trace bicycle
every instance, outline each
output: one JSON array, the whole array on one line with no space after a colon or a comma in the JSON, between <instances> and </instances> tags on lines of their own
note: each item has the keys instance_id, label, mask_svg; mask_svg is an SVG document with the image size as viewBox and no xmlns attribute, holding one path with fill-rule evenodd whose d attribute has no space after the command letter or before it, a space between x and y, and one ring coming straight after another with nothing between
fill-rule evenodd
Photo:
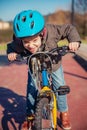
<instances>
[{"instance_id":1,"label":"bicycle","mask_svg":"<svg viewBox=\"0 0 87 130\"><path fill-rule=\"evenodd\" d=\"M39 91L36 101L35 117L33 121L33 127L29 129L40 130L57 130L57 110L56 93L58 93L60 95L68 94L70 91L70 90L69 86L60 86L58 90L54 91L52 89L52 80L51 76L52 70L52 64L54 61L54 57L56 57L55 63L58 59L57 58L61 56L63 56L69 52L69 50L68 46L65 46L61 47L55 48L48 52L36 52L36 53L29 56L27 62L28 62L29 70L33 78L36 82L36 85L38 89L38 93ZM54 56L53 58L53 54L54 52Z\"/></svg>"}]
</instances>

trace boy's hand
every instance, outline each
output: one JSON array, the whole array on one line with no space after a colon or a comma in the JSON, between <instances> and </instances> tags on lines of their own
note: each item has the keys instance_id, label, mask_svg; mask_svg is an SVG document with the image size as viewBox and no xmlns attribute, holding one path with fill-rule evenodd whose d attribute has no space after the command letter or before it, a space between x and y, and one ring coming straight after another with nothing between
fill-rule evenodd
<instances>
[{"instance_id":1,"label":"boy's hand","mask_svg":"<svg viewBox=\"0 0 87 130\"><path fill-rule=\"evenodd\" d=\"M78 42L73 42L69 43L69 49L72 51L77 51L79 47L80 43Z\"/></svg>"},{"instance_id":2,"label":"boy's hand","mask_svg":"<svg viewBox=\"0 0 87 130\"><path fill-rule=\"evenodd\" d=\"M12 61L16 60L17 54L18 53L9 53L8 56L8 60Z\"/></svg>"}]
</instances>

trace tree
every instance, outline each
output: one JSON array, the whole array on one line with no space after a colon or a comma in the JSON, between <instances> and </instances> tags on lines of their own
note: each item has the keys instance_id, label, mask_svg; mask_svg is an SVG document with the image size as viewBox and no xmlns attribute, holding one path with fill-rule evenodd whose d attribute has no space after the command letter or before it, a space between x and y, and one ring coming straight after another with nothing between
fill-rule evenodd
<instances>
[{"instance_id":1,"label":"tree","mask_svg":"<svg viewBox=\"0 0 87 130\"><path fill-rule=\"evenodd\" d=\"M83 15L83 21L82 25L81 25L83 29L82 30L83 35L86 36L87 34L87 0L76 0L75 3L75 10L81 14Z\"/></svg>"},{"instance_id":2,"label":"tree","mask_svg":"<svg viewBox=\"0 0 87 130\"><path fill-rule=\"evenodd\" d=\"M76 1L72 0L71 5L71 23L74 24L74 14L75 13L74 6L75 2Z\"/></svg>"}]
</instances>

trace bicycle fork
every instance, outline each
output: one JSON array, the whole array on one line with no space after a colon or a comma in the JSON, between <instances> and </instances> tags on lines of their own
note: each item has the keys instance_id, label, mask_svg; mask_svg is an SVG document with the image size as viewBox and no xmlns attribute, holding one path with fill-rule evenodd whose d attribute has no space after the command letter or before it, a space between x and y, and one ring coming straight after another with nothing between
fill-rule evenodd
<instances>
[{"instance_id":1,"label":"bicycle fork","mask_svg":"<svg viewBox=\"0 0 87 130\"><path fill-rule=\"evenodd\" d=\"M42 72L42 81L43 87L40 92L40 96L49 98L50 99L50 103L49 106L50 104L51 118L51 125L54 130L57 130L57 105L56 96L54 92L53 92L49 86L48 77L47 78L47 73L46 69L43 69Z\"/></svg>"}]
</instances>

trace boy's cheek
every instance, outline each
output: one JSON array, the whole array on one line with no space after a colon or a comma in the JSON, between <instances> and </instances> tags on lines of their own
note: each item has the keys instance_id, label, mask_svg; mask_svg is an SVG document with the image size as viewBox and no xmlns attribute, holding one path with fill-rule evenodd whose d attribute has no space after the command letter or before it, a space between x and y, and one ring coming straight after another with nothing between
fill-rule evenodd
<instances>
[{"instance_id":1,"label":"boy's cheek","mask_svg":"<svg viewBox=\"0 0 87 130\"><path fill-rule=\"evenodd\" d=\"M24 48L26 48L27 50L28 46L23 44Z\"/></svg>"}]
</instances>

